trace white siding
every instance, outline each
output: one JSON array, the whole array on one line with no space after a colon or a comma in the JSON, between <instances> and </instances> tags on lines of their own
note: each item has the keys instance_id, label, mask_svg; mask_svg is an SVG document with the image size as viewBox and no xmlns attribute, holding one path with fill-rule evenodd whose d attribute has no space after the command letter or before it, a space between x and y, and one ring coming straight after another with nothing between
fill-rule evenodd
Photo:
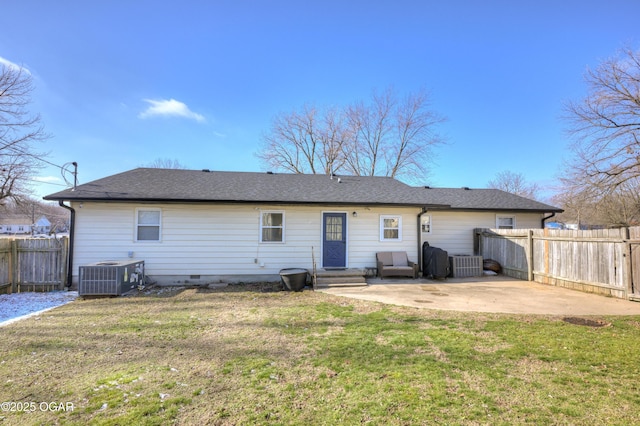
<instances>
[{"instance_id":1,"label":"white siding","mask_svg":"<svg viewBox=\"0 0 640 426\"><path fill-rule=\"evenodd\" d=\"M248 277L253 276L276 275L281 268L295 267L312 268L312 248L317 267L322 266L322 213L332 211L347 212L347 267L375 267L375 253L379 251L402 250L407 251L411 260L417 260L418 252L417 218L419 208L379 208L332 206L320 207L257 205L213 205L96 203L84 202L82 206L75 204L76 214L74 261L74 275L77 276L79 266L97 261L126 259L129 252L133 252L133 258L145 261L147 274L160 281L165 277L188 279L192 276ZM162 233L160 242L135 242L135 208L162 208ZM259 243L260 210L276 210L285 212L285 243ZM403 216L403 239L397 242L379 242L379 219L382 214Z\"/></svg>"},{"instance_id":2,"label":"white siding","mask_svg":"<svg viewBox=\"0 0 640 426\"><path fill-rule=\"evenodd\" d=\"M543 215L539 213L518 213L472 212L431 211L426 214L431 214L431 233L422 233L423 241L428 241L431 246L442 248L452 254L458 254L473 255L473 230L476 228L496 228L496 216L516 216L516 228L540 228Z\"/></svg>"}]
</instances>

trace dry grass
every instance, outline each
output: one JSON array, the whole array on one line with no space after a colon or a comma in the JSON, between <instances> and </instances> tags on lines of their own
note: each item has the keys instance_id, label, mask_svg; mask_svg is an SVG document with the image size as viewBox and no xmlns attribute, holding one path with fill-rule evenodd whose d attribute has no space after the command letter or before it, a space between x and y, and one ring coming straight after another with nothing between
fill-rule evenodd
<instances>
[{"instance_id":1,"label":"dry grass","mask_svg":"<svg viewBox=\"0 0 640 426\"><path fill-rule=\"evenodd\" d=\"M377 303L345 299L308 291L300 293L274 292L272 286L234 286L220 290L178 289L157 291L133 297L81 300L3 328L0 349L0 400L37 404L33 412L0 411L0 423L15 425L34 424L339 424L370 423L377 424L631 424L640 422L640 400L637 382L640 359L639 318L606 318L607 327L594 328L565 322L560 318L447 312L385 306ZM40 402L73 403L73 410L43 409Z\"/></svg>"}]
</instances>

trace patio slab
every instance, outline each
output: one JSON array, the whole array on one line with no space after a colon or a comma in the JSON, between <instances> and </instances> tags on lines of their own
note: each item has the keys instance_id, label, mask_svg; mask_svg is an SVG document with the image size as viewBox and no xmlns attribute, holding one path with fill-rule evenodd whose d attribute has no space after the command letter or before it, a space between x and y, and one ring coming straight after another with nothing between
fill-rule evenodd
<instances>
[{"instance_id":1,"label":"patio slab","mask_svg":"<svg viewBox=\"0 0 640 426\"><path fill-rule=\"evenodd\" d=\"M359 299L419 308L461 311L524 314L561 315L640 315L640 302L636 302L526 281L516 280L506 276L451 279L441 281L422 279L368 279L369 286L351 288L347 287L323 289L319 291L335 295Z\"/></svg>"}]
</instances>

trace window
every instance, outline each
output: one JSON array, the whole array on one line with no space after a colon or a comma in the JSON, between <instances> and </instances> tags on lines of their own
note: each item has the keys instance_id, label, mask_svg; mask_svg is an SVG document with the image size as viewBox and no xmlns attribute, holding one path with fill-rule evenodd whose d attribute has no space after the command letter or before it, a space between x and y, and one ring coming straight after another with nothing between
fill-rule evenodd
<instances>
[{"instance_id":1,"label":"window","mask_svg":"<svg viewBox=\"0 0 640 426\"><path fill-rule=\"evenodd\" d=\"M276 212L272 211L270 212L262 212L260 224L261 231L260 242L284 242L284 212Z\"/></svg>"},{"instance_id":2,"label":"window","mask_svg":"<svg viewBox=\"0 0 640 426\"><path fill-rule=\"evenodd\" d=\"M402 241L402 216L393 216L387 215L385 216L380 216L380 241Z\"/></svg>"},{"instance_id":3,"label":"window","mask_svg":"<svg viewBox=\"0 0 640 426\"><path fill-rule=\"evenodd\" d=\"M325 218L325 241L343 241L344 230L343 217L341 216L331 216L327 215Z\"/></svg>"},{"instance_id":4,"label":"window","mask_svg":"<svg viewBox=\"0 0 640 426\"><path fill-rule=\"evenodd\" d=\"M422 233L425 233L430 234L431 232L432 223L431 219L431 215L422 215L421 218L421 229Z\"/></svg>"},{"instance_id":5,"label":"window","mask_svg":"<svg viewBox=\"0 0 640 426\"><path fill-rule=\"evenodd\" d=\"M496 221L496 228L501 229L515 229L515 216L497 216Z\"/></svg>"},{"instance_id":6,"label":"window","mask_svg":"<svg viewBox=\"0 0 640 426\"><path fill-rule=\"evenodd\" d=\"M136 241L160 241L161 231L161 209L136 209Z\"/></svg>"}]
</instances>

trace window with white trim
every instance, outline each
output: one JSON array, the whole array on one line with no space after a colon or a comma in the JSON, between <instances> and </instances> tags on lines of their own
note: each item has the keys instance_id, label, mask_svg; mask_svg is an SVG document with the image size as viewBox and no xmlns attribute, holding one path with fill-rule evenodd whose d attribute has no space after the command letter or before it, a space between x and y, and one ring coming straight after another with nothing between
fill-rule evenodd
<instances>
[{"instance_id":1,"label":"window with white trim","mask_svg":"<svg viewBox=\"0 0 640 426\"><path fill-rule=\"evenodd\" d=\"M496 228L499 229L515 229L516 224L516 220L515 216L497 216L496 219Z\"/></svg>"},{"instance_id":2,"label":"window with white trim","mask_svg":"<svg viewBox=\"0 0 640 426\"><path fill-rule=\"evenodd\" d=\"M161 238L161 225L162 213L160 208L138 208L136 211L136 231L135 240L142 242L159 242Z\"/></svg>"},{"instance_id":3,"label":"window with white trim","mask_svg":"<svg viewBox=\"0 0 640 426\"><path fill-rule=\"evenodd\" d=\"M284 235L285 217L284 212L280 211L261 211L260 230L260 242L277 243L284 242Z\"/></svg>"},{"instance_id":4,"label":"window with white trim","mask_svg":"<svg viewBox=\"0 0 640 426\"><path fill-rule=\"evenodd\" d=\"M398 215L381 215L380 218L380 241L402 241L402 217Z\"/></svg>"}]
</instances>

